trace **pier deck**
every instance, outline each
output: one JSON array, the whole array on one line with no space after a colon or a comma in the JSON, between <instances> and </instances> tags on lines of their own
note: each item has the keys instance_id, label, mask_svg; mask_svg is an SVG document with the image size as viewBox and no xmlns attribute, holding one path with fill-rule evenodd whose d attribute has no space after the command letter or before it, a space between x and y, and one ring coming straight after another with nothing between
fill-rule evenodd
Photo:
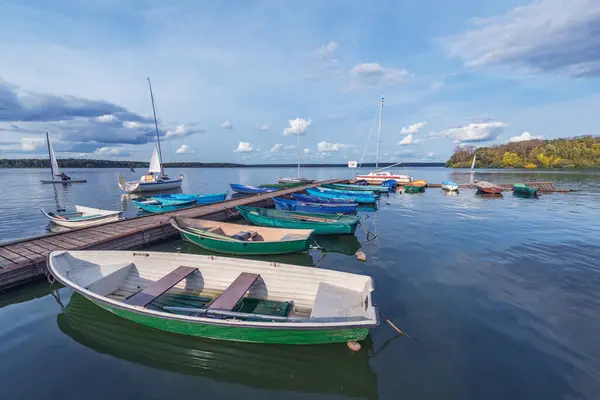
<instances>
[{"instance_id":1,"label":"pier deck","mask_svg":"<svg viewBox=\"0 0 600 400\"><path fill-rule=\"evenodd\" d=\"M65 232L44 235L0 244L0 292L42 277L47 272L46 261L49 252L57 250L123 250L139 248L149 244L176 236L178 232L167 222L172 215L223 221L237 218L236 206L247 205L265 206L274 197L300 192L309 187L315 187L322 184L346 182L346 179L336 179L277 191L235 199L208 205L202 205L187 209L126 219L93 227L75 229Z\"/></svg>"}]
</instances>

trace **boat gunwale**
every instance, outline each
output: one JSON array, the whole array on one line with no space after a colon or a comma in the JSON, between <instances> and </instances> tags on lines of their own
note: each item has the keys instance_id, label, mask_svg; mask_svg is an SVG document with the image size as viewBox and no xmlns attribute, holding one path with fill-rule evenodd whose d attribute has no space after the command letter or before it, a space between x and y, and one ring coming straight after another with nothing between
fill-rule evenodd
<instances>
[{"instance_id":1,"label":"boat gunwale","mask_svg":"<svg viewBox=\"0 0 600 400\"><path fill-rule=\"evenodd\" d=\"M318 330L335 330L357 328L370 329L379 326L379 311L372 301L372 293L374 286L371 278L371 289L367 294L369 305L374 311L374 319L366 319L362 321L353 321L347 322L339 321L327 322L323 321L311 322L310 318L305 322L277 322L247 321L210 318L197 316L194 317L152 310L142 307L129 305L117 300L102 296L80 286L60 274L54 266L53 257L68 253L72 255L73 251L65 250L56 250L47 255L47 265L49 270L58 282L87 298L128 312L157 318L166 319L189 323L212 325L223 327L265 329ZM358 275L356 274L330 270L341 274ZM159 252L145 252L145 254L155 254ZM292 267L305 268L291 265L287 265Z\"/></svg>"},{"instance_id":2,"label":"boat gunwale","mask_svg":"<svg viewBox=\"0 0 600 400\"><path fill-rule=\"evenodd\" d=\"M122 211L115 211L108 214L101 215L91 218L79 220L59 219L52 216L48 214L45 209L40 208L40 211L49 219L53 222L60 223L84 223L96 221L104 219L114 218L114 216L119 217ZM107 209L102 211L108 211Z\"/></svg>"}]
</instances>

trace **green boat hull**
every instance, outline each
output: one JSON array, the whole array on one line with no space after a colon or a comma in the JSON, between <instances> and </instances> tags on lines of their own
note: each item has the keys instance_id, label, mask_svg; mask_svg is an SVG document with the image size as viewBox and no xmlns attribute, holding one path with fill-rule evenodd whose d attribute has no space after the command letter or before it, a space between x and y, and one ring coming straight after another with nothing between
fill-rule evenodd
<instances>
[{"instance_id":1,"label":"green boat hull","mask_svg":"<svg viewBox=\"0 0 600 400\"><path fill-rule=\"evenodd\" d=\"M239 255L261 255L284 254L307 251L312 240L312 235L306 239L275 242L228 241L225 241L203 236L195 235L180 231L182 238L196 245L205 249L220 253Z\"/></svg>"},{"instance_id":2,"label":"green boat hull","mask_svg":"<svg viewBox=\"0 0 600 400\"><path fill-rule=\"evenodd\" d=\"M299 183L282 183L266 184L262 184L258 185L261 187L272 188L277 188L281 189L297 187L304 185L304 183L297 182Z\"/></svg>"},{"instance_id":3,"label":"green boat hull","mask_svg":"<svg viewBox=\"0 0 600 400\"><path fill-rule=\"evenodd\" d=\"M319 214L262 209L250 207L237 207L238 210L245 219L255 225L267 227L291 229L310 229L314 230L314 234L325 235L352 234L355 232L359 220L355 217L341 216L333 223L309 221L304 221L297 219L293 219L293 216L301 217L303 216L321 218L331 220L337 217L331 214Z\"/></svg>"},{"instance_id":4,"label":"green boat hull","mask_svg":"<svg viewBox=\"0 0 600 400\"><path fill-rule=\"evenodd\" d=\"M514 193L519 195L532 197L537 196L538 192L538 189L533 189L528 186L524 184L515 184L514 183L513 188Z\"/></svg>"},{"instance_id":5,"label":"green boat hull","mask_svg":"<svg viewBox=\"0 0 600 400\"><path fill-rule=\"evenodd\" d=\"M361 191L379 193L389 193L389 188L380 186L357 185L347 184L323 184L322 187L330 189L342 190Z\"/></svg>"},{"instance_id":6,"label":"green boat hull","mask_svg":"<svg viewBox=\"0 0 600 400\"><path fill-rule=\"evenodd\" d=\"M426 191L424 190L426 189L422 186L415 186L407 185L406 184L404 193L418 193Z\"/></svg>"},{"instance_id":7,"label":"green boat hull","mask_svg":"<svg viewBox=\"0 0 600 400\"><path fill-rule=\"evenodd\" d=\"M211 339L269 344L320 344L364 340L368 334L368 328L348 328L325 330L299 329L281 329L238 327L224 326L162 318L150 315L133 312L101 302L91 300L101 307L122 318L153 328L173 333Z\"/></svg>"}]
</instances>

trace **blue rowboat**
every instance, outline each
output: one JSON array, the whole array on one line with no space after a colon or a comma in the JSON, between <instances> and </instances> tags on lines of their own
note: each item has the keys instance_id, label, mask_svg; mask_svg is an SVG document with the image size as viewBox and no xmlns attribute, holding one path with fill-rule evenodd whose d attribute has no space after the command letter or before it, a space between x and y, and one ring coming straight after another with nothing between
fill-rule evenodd
<instances>
[{"instance_id":1,"label":"blue rowboat","mask_svg":"<svg viewBox=\"0 0 600 400\"><path fill-rule=\"evenodd\" d=\"M359 195L346 195L342 193L338 193L318 190L321 188L307 188L306 190L308 194L312 196L316 196L327 199L347 199L355 203L370 204L375 204L378 198L374 195L363 194Z\"/></svg>"},{"instance_id":2,"label":"blue rowboat","mask_svg":"<svg viewBox=\"0 0 600 400\"><path fill-rule=\"evenodd\" d=\"M442 189L450 191L456 191L459 189L459 185L455 182L450 180L445 180L447 181L443 181L441 184Z\"/></svg>"},{"instance_id":3,"label":"blue rowboat","mask_svg":"<svg viewBox=\"0 0 600 400\"><path fill-rule=\"evenodd\" d=\"M192 207L196 204L196 200L190 200L186 201L178 200L173 200L165 199L161 200L150 198L142 198L133 200L134 204L143 210L152 213L159 213L178 210L186 208Z\"/></svg>"},{"instance_id":4,"label":"blue rowboat","mask_svg":"<svg viewBox=\"0 0 600 400\"><path fill-rule=\"evenodd\" d=\"M350 197L330 198L309 195L303 194L292 194L293 199L304 202L321 203L337 204L358 203L354 199Z\"/></svg>"},{"instance_id":5,"label":"blue rowboat","mask_svg":"<svg viewBox=\"0 0 600 400\"><path fill-rule=\"evenodd\" d=\"M382 187L387 187L389 191L392 191L396 189L398 185L397 181L395 179L391 179L383 182L381 184Z\"/></svg>"},{"instance_id":6,"label":"blue rowboat","mask_svg":"<svg viewBox=\"0 0 600 400\"><path fill-rule=\"evenodd\" d=\"M165 194L155 195L151 197L160 201L164 200L185 201L190 201L194 200L198 204L209 204L224 201L227 195L226 191L221 193L199 194Z\"/></svg>"},{"instance_id":7,"label":"blue rowboat","mask_svg":"<svg viewBox=\"0 0 600 400\"><path fill-rule=\"evenodd\" d=\"M254 186L238 184L230 184L231 189L235 192L237 193L250 194L255 194L266 193L278 190L280 189L275 188L270 188L266 187Z\"/></svg>"},{"instance_id":8,"label":"blue rowboat","mask_svg":"<svg viewBox=\"0 0 600 400\"><path fill-rule=\"evenodd\" d=\"M273 199L276 209L282 210L302 212L313 213L317 213L338 214L336 213L348 214L355 213L358 205L357 203L343 204L333 204L317 203L303 202L295 200L292 200L280 197L274 197Z\"/></svg>"},{"instance_id":9,"label":"blue rowboat","mask_svg":"<svg viewBox=\"0 0 600 400\"><path fill-rule=\"evenodd\" d=\"M371 196L378 197L379 195L380 194L376 194L372 191L354 191L346 189L336 189L321 187L317 187L313 189L315 189L322 192L332 193L334 194L350 196Z\"/></svg>"}]
</instances>

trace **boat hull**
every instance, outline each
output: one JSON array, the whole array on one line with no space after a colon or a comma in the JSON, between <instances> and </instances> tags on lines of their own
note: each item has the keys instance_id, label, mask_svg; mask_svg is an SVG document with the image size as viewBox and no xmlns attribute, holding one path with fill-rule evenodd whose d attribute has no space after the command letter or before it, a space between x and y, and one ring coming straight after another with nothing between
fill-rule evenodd
<instances>
[{"instance_id":1,"label":"boat hull","mask_svg":"<svg viewBox=\"0 0 600 400\"><path fill-rule=\"evenodd\" d=\"M343 184L323 184L322 187L324 188L337 190L348 191L370 192L381 193L389 193L389 187L361 185Z\"/></svg>"},{"instance_id":2,"label":"boat hull","mask_svg":"<svg viewBox=\"0 0 600 400\"><path fill-rule=\"evenodd\" d=\"M292 194L293 199L301 202L318 203L340 204L357 203L353 198L349 197L331 198L327 198L319 196L308 195L304 194Z\"/></svg>"},{"instance_id":3,"label":"boat hull","mask_svg":"<svg viewBox=\"0 0 600 400\"><path fill-rule=\"evenodd\" d=\"M379 185L387 180L395 180L399 185L403 185L411 182L413 177L406 175L373 175L367 174L369 175L357 175L355 178L358 180L363 180L367 181L370 185Z\"/></svg>"},{"instance_id":4,"label":"boat hull","mask_svg":"<svg viewBox=\"0 0 600 400\"><path fill-rule=\"evenodd\" d=\"M339 192L334 192L326 190L321 190L317 188L308 188L307 193L312 196L320 197L326 199L347 199L352 202L356 203L369 204L375 204L377 200L376 196L363 194L355 195L346 194Z\"/></svg>"},{"instance_id":5,"label":"boat hull","mask_svg":"<svg viewBox=\"0 0 600 400\"><path fill-rule=\"evenodd\" d=\"M78 180L73 179L69 180L41 180L40 182L43 184L61 184L80 183L85 183L88 181L86 180Z\"/></svg>"},{"instance_id":6,"label":"boat hull","mask_svg":"<svg viewBox=\"0 0 600 400\"><path fill-rule=\"evenodd\" d=\"M320 344L364 340L368 334L368 328L317 329L278 329L222 326L168 319L153 316L134 312L110 305L90 298L95 304L120 317L152 328L174 333L210 339L269 344Z\"/></svg>"},{"instance_id":7,"label":"boat hull","mask_svg":"<svg viewBox=\"0 0 600 400\"><path fill-rule=\"evenodd\" d=\"M325 235L350 234L354 233L358 224L358 218L345 216L341 218L337 218L328 214L313 214L294 212L290 212L265 209L257 209L253 212L252 208L240 207L236 208L246 220L254 225L277 228L294 229L309 229L314 230L314 234ZM301 217L312 218L316 217L324 219L335 220L335 222L331 222L307 221L299 219ZM279 219L278 214L283 214ZM293 219L294 217L298 217L298 219Z\"/></svg>"},{"instance_id":8,"label":"boat hull","mask_svg":"<svg viewBox=\"0 0 600 400\"><path fill-rule=\"evenodd\" d=\"M194 200L183 202L177 202L158 204L145 204L141 201L133 200L134 204L143 210L152 213L160 213L172 211L193 207L197 202Z\"/></svg>"},{"instance_id":9,"label":"boat hull","mask_svg":"<svg viewBox=\"0 0 600 400\"><path fill-rule=\"evenodd\" d=\"M309 184L314 182L316 180L312 179L300 177L300 178L291 177L279 177L277 181L279 182L277 183L294 183Z\"/></svg>"},{"instance_id":10,"label":"boat hull","mask_svg":"<svg viewBox=\"0 0 600 400\"><path fill-rule=\"evenodd\" d=\"M460 188L459 187L458 185L448 185L442 184L441 188L444 190L451 191L456 191Z\"/></svg>"},{"instance_id":11,"label":"boat hull","mask_svg":"<svg viewBox=\"0 0 600 400\"><path fill-rule=\"evenodd\" d=\"M200 194L168 194L152 196L152 198L159 200L168 199L172 200L189 201L194 201L198 204L210 204L223 201L226 199L227 193L223 192L224 193Z\"/></svg>"},{"instance_id":12,"label":"boat hull","mask_svg":"<svg viewBox=\"0 0 600 400\"><path fill-rule=\"evenodd\" d=\"M53 218L52 222L57 225L69 228L80 228L101 225L119 220L119 215L115 215L113 216L108 216L96 219L89 221L62 221L54 219Z\"/></svg>"},{"instance_id":13,"label":"boat hull","mask_svg":"<svg viewBox=\"0 0 600 400\"><path fill-rule=\"evenodd\" d=\"M230 184L231 189L235 192L237 193L248 194L259 194L266 193L278 190L277 188L270 188L257 186L253 186L237 184Z\"/></svg>"},{"instance_id":14,"label":"boat hull","mask_svg":"<svg viewBox=\"0 0 600 400\"><path fill-rule=\"evenodd\" d=\"M122 188L125 192L130 193L139 193L156 192L176 189L180 189L183 179L177 179L175 180L169 180L157 182L141 182L137 181L131 182L127 182Z\"/></svg>"},{"instance_id":15,"label":"boat hull","mask_svg":"<svg viewBox=\"0 0 600 400\"><path fill-rule=\"evenodd\" d=\"M357 203L345 204L336 204L314 203L301 202L292 200L288 200L280 198L272 198L276 208L280 210L294 211L312 213L316 213L335 214L339 213L346 214L350 214L355 213L358 205Z\"/></svg>"},{"instance_id":16,"label":"boat hull","mask_svg":"<svg viewBox=\"0 0 600 400\"><path fill-rule=\"evenodd\" d=\"M425 190L424 186L418 186L406 185L405 188L404 193L412 194L413 193L420 193L425 191Z\"/></svg>"}]
</instances>

